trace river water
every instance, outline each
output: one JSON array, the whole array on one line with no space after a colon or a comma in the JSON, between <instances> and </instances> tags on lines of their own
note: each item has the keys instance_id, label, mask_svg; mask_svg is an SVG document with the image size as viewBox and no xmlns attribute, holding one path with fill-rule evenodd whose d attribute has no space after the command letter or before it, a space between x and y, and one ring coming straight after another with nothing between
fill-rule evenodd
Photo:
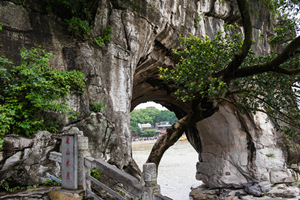
<instances>
[{"instance_id":1,"label":"river water","mask_svg":"<svg viewBox=\"0 0 300 200\"><path fill-rule=\"evenodd\" d=\"M192 185L199 185L203 182L195 180L196 168L196 163L198 160L198 154L186 139L185 141L179 141L176 143L166 151L160 163L158 173L158 183L161 187L161 192L162 194L171 198L174 200L189 200L189 195L190 189ZM143 165L146 161L150 152L155 141L149 141L145 142L133 142L132 145L133 153L133 157L141 170Z\"/></svg>"}]
</instances>

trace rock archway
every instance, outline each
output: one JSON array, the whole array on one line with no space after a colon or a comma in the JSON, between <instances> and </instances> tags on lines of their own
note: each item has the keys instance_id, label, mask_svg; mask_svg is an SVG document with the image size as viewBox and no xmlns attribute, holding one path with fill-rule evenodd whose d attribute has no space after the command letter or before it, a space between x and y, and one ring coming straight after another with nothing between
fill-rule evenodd
<instances>
[{"instance_id":1,"label":"rock archway","mask_svg":"<svg viewBox=\"0 0 300 200\"><path fill-rule=\"evenodd\" d=\"M102 47L97 46L92 40L82 40L72 37L63 21L52 14L47 13L44 4L37 0L30 1L23 7L15 0L0 1L0 25L4 27L0 34L0 53L17 63L21 60L17 51L23 47L32 47L40 45L48 51L52 51L56 58L52 60L52 66L64 70L72 70L77 69L83 72L88 79L85 93L81 96L70 96L70 106L80 113L78 119L72 121L64 118L59 118L62 128L77 127L90 139L90 149L94 157L101 157L107 153L110 154L110 162L121 168L125 169L132 164L129 123L129 116L130 110L140 103L150 100L162 104L181 118L192 109L190 104L177 101L172 88L160 80L157 69L158 66L168 67L174 65L178 59L171 54L172 49L180 47L179 35L186 36L191 33L201 37L208 36L213 37L217 30L222 30L225 23L234 22L240 18L235 3L231 1L216 1L212 0L194 1L188 0L148 1L144 0L128 1L111 0L103 1L98 1L97 10L93 24L92 35L97 37L108 24L113 31L111 41ZM216 114L188 128L188 139L199 154L199 159L197 177L212 187L241 187L243 182L256 180L263 181L279 182L291 177L291 171L286 168L286 158L291 155L281 150L280 136L272 127L270 123L265 123L262 115L252 116L242 115L230 105L223 104ZM1 180L8 178L6 165L15 166L19 165L32 166L28 161L24 151L31 148L32 140L25 147L15 142L9 142L13 147L9 153L1 151L0 156ZM268 34L272 24L264 11L260 10L263 15L259 18L253 16L253 34L256 39L260 38L260 43L254 44L254 49L257 54L263 54L270 49L267 40ZM39 174L35 174L36 169L24 168L24 173L38 176L39 180L31 180L30 184L40 183L44 172L52 170L44 166L50 165L46 162L47 152L56 147L52 146L43 156L45 163L41 164L37 158L34 164L41 169ZM89 104L102 100L106 106L106 110L102 113L90 113ZM51 139L51 134L47 132L47 141ZM274 153L275 159L266 155ZM15 160L16 156L18 161L11 164L10 160Z\"/></svg>"},{"instance_id":2,"label":"rock archway","mask_svg":"<svg viewBox=\"0 0 300 200\"><path fill-rule=\"evenodd\" d=\"M217 112L212 116L199 122L194 126L190 126L187 130L187 136L189 141L199 154L199 161L197 164L197 173L196 178L202 181L211 187L229 187L242 188L246 182L257 182L266 181L274 183L280 182L291 181L293 172L286 167L286 162L287 156L282 142L283 136L279 133L275 131L271 122L266 120L267 116L260 113L256 115L243 115L231 105L227 103L223 103ZM181 102L177 100L173 93L173 89L165 83L160 80L159 76L157 66L168 65L173 65L176 59L169 56L169 52L159 46L155 46L150 54L137 66L134 77L131 110L140 103L148 101L153 101L159 103L175 113L179 119L184 116L192 109L190 104Z\"/></svg>"},{"instance_id":3,"label":"rock archway","mask_svg":"<svg viewBox=\"0 0 300 200\"><path fill-rule=\"evenodd\" d=\"M273 183L291 181L294 172L287 168L286 162L288 158L287 149L283 141L283 135L275 130L271 121L266 121L267 115L260 113L256 115L243 115L234 107L228 103L224 102L215 114L187 128L187 136L189 141L199 154L199 161L197 164L197 179L201 180L211 187L235 187L237 188L244 187L244 183L267 181ZM209 1L207 2L197 2L195 5L182 3L183 7L179 3L173 6L165 4L161 7L168 11L160 14L167 20L164 27L158 26L154 26L153 32L149 33L147 43L141 44L147 46L148 51L141 54L137 58L135 70L133 78L131 110L140 103L148 101L153 101L159 103L175 113L179 119L183 117L193 109L191 104L178 101L174 95L174 88L164 82L159 78L158 67L172 67L179 59L172 54L172 48L180 48L178 35L186 35L188 31L200 36L207 34L211 38L217 30L222 30L224 23L237 19L239 15L232 5ZM263 24L269 20L265 15L259 19L254 19L254 38L258 36L257 33L267 34L268 27ZM199 31L195 26L188 24L195 15L193 12L195 8L199 8L208 17L201 20L202 26ZM263 54L269 50L269 46L266 41L265 45L254 44L254 51L258 54ZM167 12L177 6L183 8L183 12ZM174 16L178 18L174 22ZM276 155L275 157L268 155Z\"/></svg>"}]
</instances>

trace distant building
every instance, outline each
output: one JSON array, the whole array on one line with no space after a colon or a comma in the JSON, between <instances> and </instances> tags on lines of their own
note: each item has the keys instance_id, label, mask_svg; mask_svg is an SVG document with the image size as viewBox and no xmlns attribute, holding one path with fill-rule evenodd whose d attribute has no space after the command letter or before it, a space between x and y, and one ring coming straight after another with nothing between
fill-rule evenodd
<instances>
[{"instance_id":1,"label":"distant building","mask_svg":"<svg viewBox=\"0 0 300 200\"><path fill-rule=\"evenodd\" d=\"M171 124L170 123L165 121L166 122L161 122L157 124L156 129L162 131L160 130L165 130L171 126Z\"/></svg>"},{"instance_id":2,"label":"distant building","mask_svg":"<svg viewBox=\"0 0 300 200\"><path fill-rule=\"evenodd\" d=\"M139 128L143 130L142 131L149 129L152 129L152 125L149 123L145 124L138 124L138 126L141 127Z\"/></svg>"},{"instance_id":3,"label":"distant building","mask_svg":"<svg viewBox=\"0 0 300 200\"><path fill-rule=\"evenodd\" d=\"M155 109L157 108L153 106L150 106L146 107L146 109Z\"/></svg>"}]
</instances>

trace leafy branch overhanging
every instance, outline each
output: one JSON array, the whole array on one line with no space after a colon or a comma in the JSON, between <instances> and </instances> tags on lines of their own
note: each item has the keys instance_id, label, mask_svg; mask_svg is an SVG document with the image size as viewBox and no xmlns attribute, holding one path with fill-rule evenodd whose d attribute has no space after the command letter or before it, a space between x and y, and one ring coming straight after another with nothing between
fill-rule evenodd
<instances>
[{"instance_id":1,"label":"leafy branch overhanging","mask_svg":"<svg viewBox=\"0 0 300 200\"><path fill-rule=\"evenodd\" d=\"M300 127L300 113L298 107L299 85L300 59L300 36L296 37L289 42L282 52L277 54L272 51L267 57L256 56L251 49L253 43L252 32L252 24L247 0L237 0L238 6L241 16L241 21L244 32L244 36L237 34L232 37L225 33L219 32L213 40L206 38L202 39L191 35L190 37L182 40L183 45L187 48L183 50L174 50L174 54L181 56L181 60L173 69L159 68L162 75L162 80L178 89L175 93L182 102L191 102L192 111L175 123L168 129L166 133L157 140L148 158L147 162L153 162L158 166L161 159L165 151L176 142L187 128L204 119L212 115L218 110L218 106L225 100L235 104L243 113L262 111L266 113L274 119L286 123L277 123L278 127L287 130L288 125L291 124L295 127ZM291 30L286 30L286 32L291 33ZM294 34L288 34L289 38ZM275 38L280 38L277 34Z\"/></svg>"}]
</instances>

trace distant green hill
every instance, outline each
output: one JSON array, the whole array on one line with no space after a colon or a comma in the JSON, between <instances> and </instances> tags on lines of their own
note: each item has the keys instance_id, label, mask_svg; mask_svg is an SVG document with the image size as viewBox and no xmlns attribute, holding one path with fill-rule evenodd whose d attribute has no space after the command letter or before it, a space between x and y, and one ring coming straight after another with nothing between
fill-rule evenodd
<instances>
[{"instance_id":1,"label":"distant green hill","mask_svg":"<svg viewBox=\"0 0 300 200\"><path fill-rule=\"evenodd\" d=\"M178 120L174 113L168 110L160 110L151 108L147 108L145 109L133 110L130 115L130 124L131 134L134 135L137 133L139 133L141 131L139 127L138 128L138 123L143 124L150 123L154 127L156 123L162 122L163 121L167 121L171 124L175 123Z\"/></svg>"}]
</instances>

